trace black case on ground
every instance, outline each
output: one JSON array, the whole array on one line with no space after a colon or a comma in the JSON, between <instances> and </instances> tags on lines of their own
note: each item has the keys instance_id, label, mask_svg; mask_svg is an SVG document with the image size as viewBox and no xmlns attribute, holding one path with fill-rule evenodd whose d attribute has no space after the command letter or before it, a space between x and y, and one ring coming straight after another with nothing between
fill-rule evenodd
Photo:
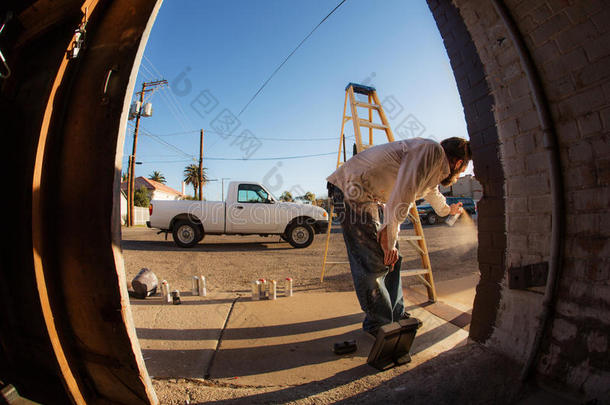
<instances>
[{"instance_id":1,"label":"black case on ground","mask_svg":"<svg viewBox=\"0 0 610 405\"><path fill-rule=\"evenodd\" d=\"M382 326L377 333L376 340L367 359L367 363L379 370L383 370L387 369L391 366L404 364L411 361L409 353L417 331L422 324L417 318L410 318Z\"/></svg>"},{"instance_id":2,"label":"black case on ground","mask_svg":"<svg viewBox=\"0 0 610 405\"><path fill-rule=\"evenodd\" d=\"M357 345L355 340L349 340L351 341L347 341L336 343L334 344L333 349L334 353L338 355L348 354L356 351L357 349Z\"/></svg>"}]
</instances>

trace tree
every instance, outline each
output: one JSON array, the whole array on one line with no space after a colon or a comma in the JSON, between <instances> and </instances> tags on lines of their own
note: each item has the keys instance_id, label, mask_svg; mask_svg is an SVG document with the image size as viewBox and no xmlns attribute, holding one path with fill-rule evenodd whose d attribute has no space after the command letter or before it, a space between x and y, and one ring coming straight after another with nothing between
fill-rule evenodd
<instances>
[{"instance_id":1,"label":"tree","mask_svg":"<svg viewBox=\"0 0 610 405\"><path fill-rule=\"evenodd\" d=\"M313 203L316 199L316 198L315 194L309 191L303 195L303 199L306 200L311 201Z\"/></svg>"},{"instance_id":2,"label":"tree","mask_svg":"<svg viewBox=\"0 0 610 405\"><path fill-rule=\"evenodd\" d=\"M288 191L284 191L280 197L280 201L290 202L294 201L293 200L292 194Z\"/></svg>"},{"instance_id":3,"label":"tree","mask_svg":"<svg viewBox=\"0 0 610 405\"><path fill-rule=\"evenodd\" d=\"M194 196L197 196L197 192L199 187L199 166L196 164L191 164L184 169L184 182L189 185L192 185L194 189ZM203 168L202 172L202 178L203 182L201 183L204 185L208 182L208 178L206 174L207 168Z\"/></svg>"},{"instance_id":4,"label":"tree","mask_svg":"<svg viewBox=\"0 0 610 405\"><path fill-rule=\"evenodd\" d=\"M122 172L121 179L122 177L122 182L126 182L130 179L129 178L128 172Z\"/></svg>"},{"instance_id":5,"label":"tree","mask_svg":"<svg viewBox=\"0 0 610 405\"><path fill-rule=\"evenodd\" d=\"M164 176L158 171L153 171L153 173L149 175L148 179L164 184L166 184L166 180Z\"/></svg>"},{"instance_id":6,"label":"tree","mask_svg":"<svg viewBox=\"0 0 610 405\"><path fill-rule=\"evenodd\" d=\"M140 188L134 191L134 206L143 207L149 207L152 194L145 186L141 186Z\"/></svg>"}]
</instances>

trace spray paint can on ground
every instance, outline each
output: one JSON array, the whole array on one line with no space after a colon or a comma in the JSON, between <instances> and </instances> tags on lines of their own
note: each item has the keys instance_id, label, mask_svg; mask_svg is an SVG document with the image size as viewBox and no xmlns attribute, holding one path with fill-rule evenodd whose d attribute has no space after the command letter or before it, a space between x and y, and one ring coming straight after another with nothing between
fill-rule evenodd
<instances>
[{"instance_id":1,"label":"spray paint can on ground","mask_svg":"<svg viewBox=\"0 0 610 405\"><path fill-rule=\"evenodd\" d=\"M267 285L268 283L266 279L262 278L260 279L259 280L260 284L259 285L259 298L262 299L266 299L267 297Z\"/></svg>"},{"instance_id":2,"label":"spray paint can on ground","mask_svg":"<svg viewBox=\"0 0 610 405\"><path fill-rule=\"evenodd\" d=\"M289 277L288 276L285 280L284 291L284 295L287 297L291 297L293 294L293 279Z\"/></svg>"},{"instance_id":3,"label":"spray paint can on ground","mask_svg":"<svg viewBox=\"0 0 610 405\"><path fill-rule=\"evenodd\" d=\"M198 295L201 296L207 296L206 280L204 276L202 274L198 279Z\"/></svg>"},{"instance_id":4,"label":"spray paint can on ground","mask_svg":"<svg viewBox=\"0 0 610 405\"><path fill-rule=\"evenodd\" d=\"M199 291L198 287L199 283L199 277L197 276L193 276L192 279L192 285L191 292L193 296L199 295Z\"/></svg>"},{"instance_id":5,"label":"spray paint can on ground","mask_svg":"<svg viewBox=\"0 0 610 405\"><path fill-rule=\"evenodd\" d=\"M167 304L171 302L171 296L168 283L166 280L162 280L161 285L161 294L163 303Z\"/></svg>"},{"instance_id":6,"label":"spray paint can on ground","mask_svg":"<svg viewBox=\"0 0 610 405\"><path fill-rule=\"evenodd\" d=\"M251 283L251 291L252 295L251 297L253 301L261 299L260 298L260 281L256 280Z\"/></svg>"},{"instance_id":7,"label":"spray paint can on ground","mask_svg":"<svg viewBox=\"0 0 610 405\"><path fill-rule=\"evenodd\" d=\"M178 305L181 304L180 295L180 294L179 290L174 290L172 293L172 301L174 305Z\"/></svg>"},{"instance_id":8,"label":"spray paint can on ground","mask_svg":"<svg viewBox=\"0 0 610 405\"><path fill-rule=\"evenodd\" d=\"M268 299L272 300L276 300L277 298L277 284L276 280L270 280L268 287Z\"/></svg>"}]
</instances>

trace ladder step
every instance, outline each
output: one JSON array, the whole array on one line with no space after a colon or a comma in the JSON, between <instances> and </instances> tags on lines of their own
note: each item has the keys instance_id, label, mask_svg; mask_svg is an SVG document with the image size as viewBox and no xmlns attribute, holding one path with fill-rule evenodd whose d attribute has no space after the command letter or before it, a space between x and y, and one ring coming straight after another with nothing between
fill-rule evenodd
<instances>
[{"instance_id":1,"label":"ladder step","mask_svg":"<svg viewBox=\"0 0 610 405\"><path fill-rule=\"evenodd\" d=\"M367 103L365 102L357 101L355 102L356 106L357 106L366 108L379 110L381 107L380 105Z\"/></svg>"},{"instance_id":2,"label":"ladder step","mask_svg":"<svg viewBox=\"0 0 610 405\"><path fill-rule=\"evenodd\" d=\"M413 269L411 270L402 270L401 273L402 276L413 276L425 274L427 274L431 271L428 269Z\"/></svg>"},{"instance_id":3,"label":"ladder step","mask_svg":"<svg viewBox=\"0 0 610 405\"><path fill-rule=\"evenodd\" d=\"M348 261L327 261L326 264L347 264L350 262Z\"/></svg>"},{"instance_id":4,"label":"ladder step","mask_svg":"<svg viewBox=\"0 0 610 405\"><path fill-rule=\"evenodd\" d=\"M371 122L363 119L361 119L359 120L360 126L377 129L385 130L389 128L388 126Z\"/></svg>"},{"instance_id":5,"label":"ladder step","mask_svg":"<svg viewBox=\"0 0 610 405\"><path fill-rule=\"evenodd\" d=\"M377 90L373 87L350 82L345 88L346 92L351 86L353 89L354 93L357 93L367 95L371 94Z\"/></svg>"}]
</instances>

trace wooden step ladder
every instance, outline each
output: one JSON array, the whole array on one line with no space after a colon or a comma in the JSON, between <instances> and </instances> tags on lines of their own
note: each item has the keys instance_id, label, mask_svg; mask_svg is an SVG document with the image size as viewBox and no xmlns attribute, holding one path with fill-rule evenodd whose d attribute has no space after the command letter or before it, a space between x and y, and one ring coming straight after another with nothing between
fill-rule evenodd
<instances>
[{"instance_id":1,"label":"wooden step ladder","mask_svg":"<svg viewBox=\"0 0 610 405\"><path fill-rule=\"evenodd\" d=\"M425 239L423 229L416 205L414 203L409 211L408 218L413 223L414 235L407 235L399 233L398 241L405 241L411 245L419 254L421 259L422 268L418 269L409 269L401 270L401 276L416 276L426 287L429 301L436 302L437 298L431 264Z\"/></svg>"},{"instance_id":2,"label":"wooden step ladder","mask_svg":"<svg viewBox=\"0 0 610 405\"><path fill-rule=\"evenodd\" d=\"M345 89L345 97L337 160L337 168L347 161L347 155L344 130L347 122L352 121L354 132L355 143L354 154L359 153L373 145L373 130L384 130L388 142L394 142L394 137L389 122L379 99L375 88L349 82ZM414 226L415 235L399 235L399 240L405 240L415 248L421 256L423 269L401 270L401 276L417 276L427 288L429 300L435 303L436 295L431 266L423 231L417 208L414 204L409 211L409 217ZM320 281L323 283L326 266L333 264L345 264L349 261L327 261L332 222L334 215L334 207L329 198L330 212ZM362 138L362 127L368 128L368 144L364 144ZM363 108L367 110L367 119L360 118L357 108ZM365 96L367 101L357 100L356 93ZM376 111L381 123L373 121L374 111ZM347 115L348 100L349 102L351 115Z\"/></svg>"}]
</instances>

